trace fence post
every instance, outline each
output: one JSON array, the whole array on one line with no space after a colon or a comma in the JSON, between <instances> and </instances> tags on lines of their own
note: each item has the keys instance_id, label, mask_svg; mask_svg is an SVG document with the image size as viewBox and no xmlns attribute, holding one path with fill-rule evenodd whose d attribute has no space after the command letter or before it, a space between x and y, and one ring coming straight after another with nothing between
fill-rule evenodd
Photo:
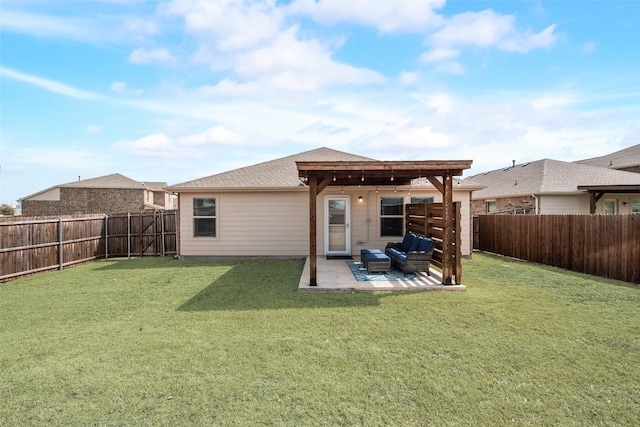
<instances>
[{"instance_id":1,"label":"fence post","mask_svg":"<svg viewBox=\"0 0 640 427\"><path fill-rule=\"evenodd\" d=\"M105 259L108 259L108 217L109 219L108 214L105 214L105 227L104 225L105 231Z\"/></svg>"},{"instance_id":2,"label":"fence post","mask_svg":"<svg viewBox=\"0 0 640 427\"><path fill-rule=\"evenodd\" d=\"M128 259L132 258L131 257L131 215L129 211L127 214L127 251Z\"/></svg>"},{"instance_id":3,"label":"fence post","mask_svg":"<svg viewBox=\"0 0 640 427\"><path fill-rule=\"evenodd\" d=\"M62 217L60 217L59 220L59 250L59 270L63 270L63 232L62 223L63 225Z\"/></svg>"},{"instance_id":4,"label":"fence post","mask_svg":"<svg viewBox=\"0 0 640 427\"><path fill-rule=\"evenodd\" d=\"M165 220L164 211L162 211L160 212L161 218L161 228L162 248L162 257L165 257L165 231L164 222Z\"/></svg>"}]
</instances>

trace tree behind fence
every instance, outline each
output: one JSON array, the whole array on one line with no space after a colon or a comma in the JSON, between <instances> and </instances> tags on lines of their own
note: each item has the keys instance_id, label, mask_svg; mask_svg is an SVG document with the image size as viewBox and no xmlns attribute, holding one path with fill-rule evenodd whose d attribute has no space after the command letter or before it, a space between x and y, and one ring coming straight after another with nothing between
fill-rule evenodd
<instances>
[{"instance_id":1,"label":"tree behind fence","mask_svg":"<svg viewBox=\"0 0 640 427\"><path fill-rule=\"evenodd\" d=\"M0 222L0 282L24 275L54 269L61 269L67 266L99 258L142 256L161 256L177 254L177 210L100 215L36 218L17 218Z\"/></svg>"},{"instance_id":2,"label":"tree behind fence","mask_svg":"<svg viewBox=\"0 0 640 427\"><path fill-rule=\"evenodd\" d=\"M554 266L578 272L640 284L640 214L622 214L620 215L481 215L474 222L474 248L538 263Z\"/></svg>"}]
</instances>

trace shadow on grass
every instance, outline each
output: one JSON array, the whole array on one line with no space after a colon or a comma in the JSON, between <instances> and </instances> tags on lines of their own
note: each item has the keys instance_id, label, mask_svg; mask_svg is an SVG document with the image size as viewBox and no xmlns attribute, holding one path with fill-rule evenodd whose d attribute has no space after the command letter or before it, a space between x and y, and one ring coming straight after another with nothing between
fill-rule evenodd
<instances>
[{"instance_id":1,"label":"shadow on grass","mask_svg":"<svg viewBox=\"0 0 640 427\"><path fill-rule=\"evenodd\" d=\"M120 258L119 262L104 264L98 269L106 271L129 271L133 274L137 271L161 270L162 280L170 280L172 284L178 287L185 285L191 287L195 283L209 284L177 308L178 311L257 310L339 307L367 307L380 305L380 298L390 295L385 293L308 293L297 291L304 264L304 259L292 260L242 260L228 261L220 260L212 261L200 260L176 261L159 258L138 258L133 262ZM156 276L148 275L145 280L158 280Z\"/></svg>"},{"instance_id":2,"label":"shadow on grass","mask_svg":"<svg viewBox=\"0 0 640 427\"><path fill-rule=\"evenodd\" d=\"M336 307L363 307L379 305L381 294L359 293L326 293L318 294L298 292L298 283L302 269L297 269L284 277L280 275L272 275L267 272L259 275L253 274L251 269L247 269L241 264L233 266L221 276L177 309L180 311L246 310L315 308Z\"/></svg>"}]
</instances>

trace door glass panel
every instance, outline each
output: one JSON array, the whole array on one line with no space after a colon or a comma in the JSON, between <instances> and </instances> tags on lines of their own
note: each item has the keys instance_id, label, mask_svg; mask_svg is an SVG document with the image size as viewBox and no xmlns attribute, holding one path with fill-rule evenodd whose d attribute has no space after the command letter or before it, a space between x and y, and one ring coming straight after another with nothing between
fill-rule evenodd
<instances>
[{"instance_id":1,"label":"door glass panel","mask_svg":"<svg viewBox=\"0 0 640 427\"><path fill-rule=\"evenodd\" d=\"M345 200L329 200L328 214L329 232L328 250L332 252L335 251L346 251L346 210L347 206Z\"/></svg>"}]
</instances>

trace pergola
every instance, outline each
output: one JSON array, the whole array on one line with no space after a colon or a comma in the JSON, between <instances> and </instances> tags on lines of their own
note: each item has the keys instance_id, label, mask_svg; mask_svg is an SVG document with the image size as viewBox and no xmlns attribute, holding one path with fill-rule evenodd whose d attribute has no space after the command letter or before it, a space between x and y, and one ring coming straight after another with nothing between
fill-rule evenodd
<instances>
[{"instance_id":1,"label":"pergola","mask_svg":"<svg viewBox=\"0 0 640 427\"><path fill-rule=\"evenodd\" d=\"M599 200L607 193L640 193L640 185L585 185L576 187L580 190L584 190L588 191L590 198L590 213L595 215L596 209L596 205Z\"/></svg>"},{"instance_id":2,"label":"pergola","mask_svg":"<svg viewBox=\"0 0 640 427\"><path fill-rule=\"evenodd\" d=\"M317 220L316 216L317 208L317 197L327 186L339 186L343 187L363 185L374 186L392 186L409 185L415 179L426 178L443 195L444 219L443 254L442 278L443 284L451 284L452 270L454 259L454 251L453 182L453 177L462 175L464 170L471 167L472 160L457 160L443 161L434 160L430 161L296 161L300 179L309 186L309 238L310 286L317 286Z\"/></svg>"}]
</instances>

